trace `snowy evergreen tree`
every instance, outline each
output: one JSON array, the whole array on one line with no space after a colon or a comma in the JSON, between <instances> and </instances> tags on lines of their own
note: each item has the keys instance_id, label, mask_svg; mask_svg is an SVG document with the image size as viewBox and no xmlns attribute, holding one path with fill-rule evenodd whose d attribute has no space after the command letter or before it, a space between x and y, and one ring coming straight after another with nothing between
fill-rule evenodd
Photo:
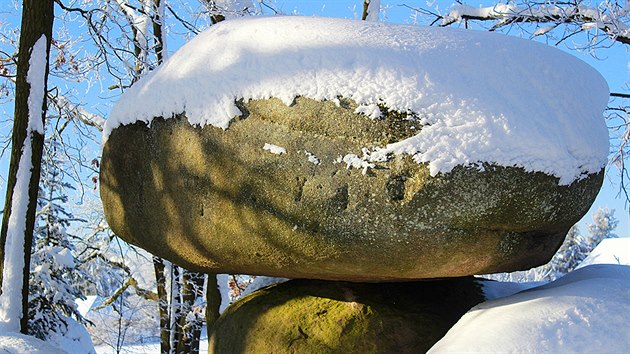
<instances>
[{"instance_id":1,"label":"snowy evergreen tree","mask_svg":"<svg viewBox=\"0 0 630 354\"><path fill-rule=\"evenodd\" d=\"M584 238L580 231L578 226L574 225L569 231L562 245L550 262L542 267L542 279L538 280L554 280L566 274L575 269L590 252L590 250L584 243Z\"/></svg>"},{"instance_id":2,"label":"snowy evergreen tree","mask_svg":"<svg viewBox=\"0 0 630 354\"><path fill-rule=\"evenodd\" d=\"M614 233L619 221L614 217L615 209L610 210L608 207L604 208L600 207L592 216L593 224L588 224L587 229L589 233L589 237L585 241L589 249L594 249L603 239L610 238L616 238L619 236Z\"/></svg>"},{"instance_id":3,"label":"snowy evergreen tree","mask_svg":"<svg viewBox=\"0 0 630 354\"><path fill-rule=\"evenodd\" d=\"M88 279L87 275L78 269L78 263L75 258L72 239L77 237L68 234L67 230L72 222L80 221L66 210L68 199L66 190L73 190L72 185L64 181L64 172L65 162L60 156L62 150L58 138L54 135L46 140L42 168L42 175L38 198L38 211L32 248L31 272L29 282L28 333L45 340L53 332L64 334L67 329L66 317L72 317L83 324L87 324L77 310L75 300L84 298L79 286Z\"/></svg>"}]
</instances>

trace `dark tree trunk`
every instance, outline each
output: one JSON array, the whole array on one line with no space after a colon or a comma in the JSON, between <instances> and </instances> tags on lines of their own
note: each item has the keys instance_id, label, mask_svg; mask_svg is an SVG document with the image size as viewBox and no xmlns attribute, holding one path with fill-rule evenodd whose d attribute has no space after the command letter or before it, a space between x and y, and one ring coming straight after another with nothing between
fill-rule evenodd
<instances>
[{"instance_id":1,"label":"dark tree trunk","mask_svg":"<svg viewBox=\"0 0 630 354\"><path fill-rule=\"evenodd\" d=\"M154 11L151 17L152 24L153 30L153 35L155 39L155 47L154 49L156 54L158 65L162 64L164 60L165 56L164 49L165 51L165 43L163 43L163 23L164 19L161 17L162 15L160 12L160 7L164 6L162 3L163 0L153 0Z\"/></svg>"},{"instance_id":2,"label":"dark tree trunk","mask_svg":"<svg viewBox=\"0 0 630 354\"><path fill-rule=\"evenodd\" d=\"M177 331L176 336L177 340L176 353L181 354L191 353L195 354L199 352L199 340L202 322L198 318L200 311L193 306L198 298L204 296L203 292L204 274L189 271L182 269L182 274L180 288L181 296L182 300L181 307L177 321ZM192 313L192 316L187 316Z\"/></svg>"},{"instance_id":3,"label":"dark tree trunk","mask_svg":"<svg viewBox=\"0 0 630 354\"><path fill-rule=\"evenodd\" d=\"M361 19L366 21L369 14L369 8L370 2L368 1L364 1L363 4L363 9Z\"/></svg>"},{"instance_id":4,"label":"dark tree trunk","mask_svg":"<svg viewBox=\"0 0 630 354\"><path fill-rule=\"evenodd\" d=\"M219 312L221 303L221 295L218 287L217 278L217 274L208 274L208 278L206 290L206 322L208 338L210 338L212 332L212 328L217 319L219 318L220 314Z\"/></svg>"},{"instance_id":5,"label":"dark tree trunk","mask_svg":"<svg viewBox=\"0 0 630 354\"><path fill-rule=\"evenodd\" d=\"M154 270L157 284L158 302L160 325L160 340L161 354L169 354L171 350L170 336L171 336L169 303L168 298L168 294L166 286L166 278L164 261L160 257L154 256L153 258ZM159 13L159 9L163 0L153 0L154 10L151 17L153 35L156 43L154 48L158 64L162 64L164 60L164 47L165 43L162 42L163 38L163 19Z\"/></svg>"},{"instance_id":6,"label":"dark tree trunk","mask_svg":"<svg viewBox=\"0 0 630 354\"><path fill-rule=\"evenodd\" d=\"M18 169L23 149L28 132L30 83L26 82L33 45L44 35L46 40L46 68L44 78L44 88L46 87L48 72L48 54L50 50L54 12L53 0L23 0L23 6L16 83L15 109L12 142L12 148L2 227L0 234L0 284L2 280L3 266L5 254L4 250L7 237L8 220L12 211L12 202ZM21 331L25 334L27 329L28 283L30 268L31 247L34 225L44 136L37 132L32 132L31 141L25 144L30 144L32 153L30 164L32 168L28 191L28 206L26 216L24 254L25 259L22 288L22 308ZM45 94L42 104L42 116L37 118L43 122L46 114L46 96Z\"/></svg>"},{"instance_id":7,"label":"dark tree trunk","mask_svg":"<svg viewBox=\"0 0 630 354\"><path fill-rule=\"evenodd\" d=\"M161 348L160 350L161 354L169 354L170 350L170 317L168 297L166 286L165 266L163 261L161 258L154 256L153 259L154 270L157 284L158 304L160 328L160 340Z\"/></svg>"}]
</instances>

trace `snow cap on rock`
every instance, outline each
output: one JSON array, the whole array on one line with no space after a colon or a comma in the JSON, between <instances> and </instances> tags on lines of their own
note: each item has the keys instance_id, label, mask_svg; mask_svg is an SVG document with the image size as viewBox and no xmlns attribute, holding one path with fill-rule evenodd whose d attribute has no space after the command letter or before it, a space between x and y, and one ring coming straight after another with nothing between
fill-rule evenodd
<instances>
[{"instance_id":1,"label":"snow cap on rock","mask_svg":"<svg viewBox=\"0 0 630 354\"><path fill-rule=\"evenodd\" d=\"M124 94L112 111L104 129L104 140L118 126L141 121L150 124L154 117L170 117L184 112L191 124L227 129L233 119L241 114L234 101L278 97L288 105L298 96L321 100L335 100L340 97L350 98L363 107L378 105L394 111L412 113L422 127L416 136L385 146L369 146L372 161L384 160L393 154L410 154L419 163L427 163L432 175L449 172L457 165L476 165L484 162L502 166L515 166L556 176L563 186L600 171L606 163L608 151L608 136L602 113L608 101L608 86L599 73L580 60L557 49L535 42L498 34L458 29L410 26L351 20L304 17L273 17L230 20L211 27L184 46L159 68L139 81Z\"/></svg>"}]
</instances>

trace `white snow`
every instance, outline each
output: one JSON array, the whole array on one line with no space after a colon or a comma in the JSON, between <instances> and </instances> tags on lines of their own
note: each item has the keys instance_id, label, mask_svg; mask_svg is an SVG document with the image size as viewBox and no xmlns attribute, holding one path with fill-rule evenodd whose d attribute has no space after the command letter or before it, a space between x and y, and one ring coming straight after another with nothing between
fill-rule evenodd
<instances>
[{"instance_id":1,"label":"white snow","mask_svg":"<svg viewBox=\"0 0 630 354\"><path fill-rule=\"evenodd\" d=\"M369 168L374 168L375 166L374 164L369 162L371 157L368 150L365 148L362 150L363 156L362 158L355 154L348 154L344 156L339 156L333 163L345 163L347 169L355 168L362 170L362 174L366 174Z\"/></svg>"},{"instance_id":2,"label":"white snow","mask_svg":"<svg viewBox=\"0 0 630 354\"><path fill-rule=\"evenodd\" d=\"M26 224L26 215L29 200L28 189L30 183L32 166L31 161L32 156L31 143L33 132L44 134L44 128L42 120L42 114L44 95L46 91L45 80L47 62L46 41L46 36L42 35L33 46L26 79L30 86L28 101L28 124L17 171L16 180L11 201L11 212L7 225L7 237L5 243L4 264L2 282L2 294L0 294L0 328L8 332L18 332L20 328L20 320L22 316L22 281L24 269L24 236Z\"/></svg>"},{"instance_id":3,"label":"white snow","mask_svg":"<svg viewBox=\"0 0 630 354\"><path fill-rule=\"evenodd\" d=\"M27 336L19 333L8 333L0 330L0 353L7 354L66 354L67 352L56 347L48 343L31 336Z\"/></svg>"},{"instance_id":4,"label":"white snow","mask_svg":"<svg viewBox=\"0 0 630 354\"><path fill-rule=\"evenodd\" d=\"M319 165L321 162L317 156L312 153L308 151L304 151L305 155L306 155L309 162L316 165Z\"/></svg>"},{"instance_id":5,"label":"white snow","mask_svg":"<svg viewBox=\"0 0 630 354\"><path fill-rule=\"evenodd\" d=\"M85 327L73 319L65 317L63 321L66 321L67 327L64 333L51 332L48 341L48 343L62 349L66 352L73 354L92 354L96 352L90 336Z\"/></svg>"},{"instance_id":6,"label":"white snow","mask_svg":"<svg viewBox=\"0 0 630 354\"><path fill-rule=\"evenodd\" d=\"M33 46L29 63L29 68L26 79L30 86L28 101L29 115L29 119L28 130L37 132L44 135L44 128L42 119L43 101L46 90L45 83L45 76L47 65L47 43L46 36L42 35Z\"/></svg>"},{"instance_id":7,"label":"white snow","mask_svg":"<svg viewBox=\"0 0 630 354\"><path fill-rule=\"evenodd\" d=\"M45 89L44 85L45 71L47 63L46 38L43 34L33 46L26 80L30 85L28 104L29 109L28 116L27 134L24 141L16 175L16 183L14 187L11 203L11 210L8 221L4 260L2 290L0 297L0 325L6 332L18 332L20 328L20 320L22 316L22 287L24 264L24 238L29 197L28 193L32 167L32 158L31 143L33 132L43 134L42 112Z\"/></svg>"},{"instance_id":8,"label":"white snow","mask_svg":"<svg viewBox=\"0 0 630 354\"><path fill-rule=\"evenodd\" d=\"M50 246L47 250L48 254L54 259L55 265L59 268L73 268L75 265L75 260L70 249L62 247L54 246Z\"/></svg>"},{"instance_id":9,"label":"white snow","mask_svg":"<svg viewBox=\"0 0 630 354\"><path fill-rule=\"evenodd\" d=\"M378 105L374 104L370 104L366 105L361 105L356 108L354 112L355 113L359 114L363 114L367 116L372 119L376 119L381 118L382 114Z\"/></svg>"},{"instance_id":10,"label":"white snow","mask_svg":"<svg viewBox=\"0 0 630 354\"><path fill-rule=\"evenodd\" d=\"M520 283L516 282L487 281L486 281L482 282L482 289L484 296L488 300L492 300L509 296L528 289L546 284L543 282L524 282Z\"/></svg>"},{"instance_id":11,"label":"white snow","mask_svg":"<svg viewBox=\"0 0 630 354\"><path fill-rule=\"evenodd\" d=\"M90 295L83 299L75 299L75 301L77 305L77 311L82 315L80 316L86 317L88 313L92 308L98 296L94 295Z\"/></svg>"},{"instance_id":12,"label":"white snow","mask_svg":"<svg viewBox=\"0 0 630 354\"><path fill-rule=\"evenodd\" d=\"M544 27L540 27L534 31L533 36L539 36L544 35L553 30L554 28L555 30L555 26L542 26Z\"/></svg>"},{"instance_id":13,"label":"white snow","mask_svg":"<svg viewBox=\"0 0 630 354\"><path fill-rule=\"evenodd\" d=\"M12 197L12 206L9 218L5 246L2 288L0 296L0 327L4 326L7 331L19 332L20 320L22 316L22 289L24 262L24 238L29 197L28 192L31 175L31 132L29 131L24 143L17 173L17 178Z\"/></svg>"},{"instance_id":14,"label":"white snow","mask_svg":"<svg viewBox=\"0 0 630 354\"><path fill-rule=\"evenodd\" d=\"M282 155L282 154L286 154L286 149L277 145L272 144L268 143L265 143L263 147L263 150L268 151L273 154Z\"/></svg>"},{"instance_id":15,"label":"white snow","mask_svg":"<svg viewBox=\"0 0 630 354\"><path fill-rule=\"evenodd\" d=\"M610 238L602 240L600 243L578 267L579 268L594 264L613 264L630 265L630 238L626 237L622 238Z\"/></svg>"},{"instance_id":16,"label":"white snow","mask_svg":"<svg viewBox=\"0 0 630 354\"><path fill-rule=\"evenodd\" d=\"M552 353L625 353L630 347L630 267L619 265L592 265L574 271L551 283L510 296L485 302L468 311L460 320L429 352L434 353L531 353L537 352Z\"/></svg>"},{"instance_id":17,"label":"white snow","mask_svg":"<svg viewBox=\"0 0 630 354\"><path fill-rule=\"evenodd\" d=\"M630 10L629 6L619 6L616 2L602 1L595 7L586 2L577 2L573 4L566 2L561 3L549 2L536 3L532 2L525 2L521 8L513 2L496 3L488 7L480 7L476 8L465 4L454 5L451 10L443 16L441 24L446 25L468 18L487 19L499 20L497 24L504 25L516 20L534 23L561 23L566 20L573 24L579 24L583 20L582 29L587 31L596 28L607 32L611 37L628 38L630 28L625 20ZM545 34L538 31L534 35Z\"/></svg>"},{"instance_id":18,"label":"white snow","mask_svg":"<svg viewBox=\"0 0 630 354\"><path fill-rule=\"evenodd\" d=\"M185 112L190 123L199 126L211 125L225 129L240 112L234 101L238 99L260 99L275 97L290 105L297 95L319 100L334 100L338 97L350 98L360 105L382 104L392 110L403 112L415 112L424 126L416 136L385 147L365 146L378 152L373 158L383 161L390 154L411 154L418 163L428 163L432 175L448 172L457 165L474 165L479 162L522 167L528 171L540 171L559 177L559 184L568 184L591 173L599 172L606 162L608 151L608 133L601 113L608 102L608 87L601 75L580 60L559 50L539 43L498 34L458 29L396 25L377 22L301 17L244 18L225 21L200 34L171 57L164 65L140 80L123 95L112 111L104 130L104 140L118 126L139 121L150 123L155 116L169 117Z\"/></svg>"}]
</instances>

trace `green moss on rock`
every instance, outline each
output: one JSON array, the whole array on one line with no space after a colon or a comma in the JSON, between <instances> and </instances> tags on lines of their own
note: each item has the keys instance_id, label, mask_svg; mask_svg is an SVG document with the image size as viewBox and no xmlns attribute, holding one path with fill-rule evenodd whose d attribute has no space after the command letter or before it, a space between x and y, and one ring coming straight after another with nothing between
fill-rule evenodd
<instances>
[{"instance_id":1,"label":"green moss on rock","mask_svg":"<svg viewBox=\"0 0 630 354\"><path fill-rule=\"evenodd\" d=\"M479 281L470 277L446 280L402 283L370 284L300 280L292 281L260 290L231 305L215 324L209 342L209 353L401 353L421 353L427 350L444 335L467 310L484 300Z\"/></svg>"}]
</instances>

